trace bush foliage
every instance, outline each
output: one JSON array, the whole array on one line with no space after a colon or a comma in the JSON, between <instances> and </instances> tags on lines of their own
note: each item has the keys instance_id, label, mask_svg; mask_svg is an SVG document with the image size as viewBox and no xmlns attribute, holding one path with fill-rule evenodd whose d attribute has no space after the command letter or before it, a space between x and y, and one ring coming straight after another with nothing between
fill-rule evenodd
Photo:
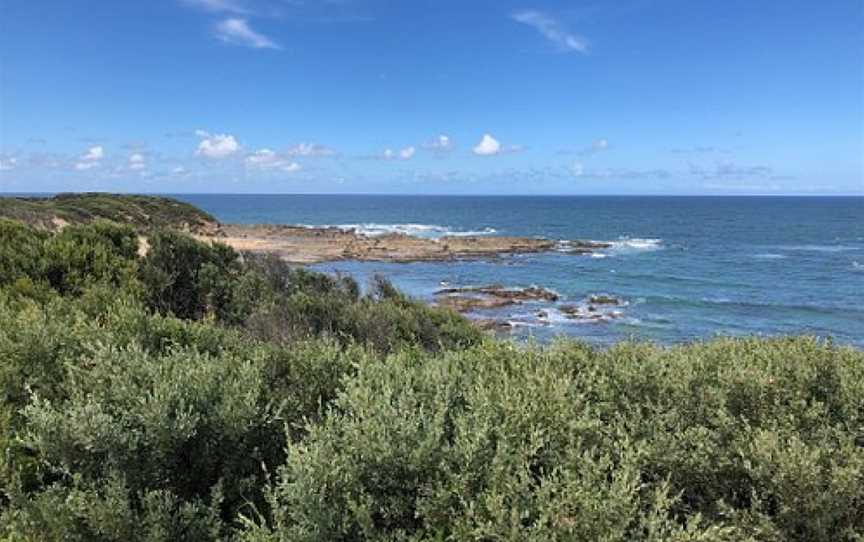
<instances>
[{"instance_id":1,"label":"bush foliage","mask_svg":"<svg viewBox=\"0 0 864 542\"><path fill-rule=\"evenodd\" d=\"M423 306L378 278L364 294L354 280L294 268L272 257L243 255L172 232L150 232L146 255L138 255L139 236L129 228L104 222L66 228L53 236L7 220L0 225L0 541L34 541L533 540L864 541L864 353L810 338L726 339L669 348L628 342L603 351L570 340L542 347L485 339L456 313Z\"/></svg>"}]
</instances>

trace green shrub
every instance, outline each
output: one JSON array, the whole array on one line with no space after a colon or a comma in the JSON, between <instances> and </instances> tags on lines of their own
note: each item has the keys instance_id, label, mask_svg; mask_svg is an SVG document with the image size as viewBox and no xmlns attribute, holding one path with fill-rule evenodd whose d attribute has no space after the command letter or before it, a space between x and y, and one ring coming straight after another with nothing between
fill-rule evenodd
<instances>
[{"instance_id":1,"label":"green shrub","mask_svg":"<svg viewBox=\"0 0 864 542\"><path fill-rule=\"evenodd\" d=\"M62 294L78 294L90 284L102 282L116 288L131 288L131 283L134 279L138 240L132 228L107 222L97 222L88 225L69 227L54 235L49 235L18 223L0 220L0 286L28 280L34 283L44 282Z\"/></svg>"},{"instance_id":2,"label":"green shrub","mask_svg":"<svg viewBox=\"0 0 864 542\"><path fill-rule=\"evenodd\" d=\"M27 278L38 280L43 274L45 242L49 234L39 232L20 223L0 218L0 285L5 285L13 283L17 280Z\"/></svg>"},{"instance_id":3,"label":"green shrub","mask_svg":"<svg viewBox=\"0 0 864 542\"><path fill-rule=\"evenodd\" d=\"M87 286L94 283L103 283L116 288L130 288L135 276L138 245L138 238L132 228L108 222L96 222L91 224L66 228L47 239L45 249L46 262L43 276L53 288L64 294L79 294Z\"/></svg>"},{"instance_id":4,"label":"green shrub","mask_svg":"<svg viewBox=\"0 0 864 542\"><path fill-rule=\"evenodd\" d=\"M546 349L495 344L434 358L405 354L364 364L320 424L309 427L309 437L289 445L286 463L269 493L273 515L271 521L248 522L246 540L475 539L540 540L858 540L864 531L864 424L864 354L804 339L727 340L669 349L627 343L602 353L568 342Z\"/></svg>"},{"instance_id":5,"label":"green shrub","mask_svg":"<svg viewBox=\"0 0 864 542\"><path fill-rule=\"evenodd\" d=\"M149 238L149 248L140 265L140 277L144 286L146 299L154 310L164 313L169 313L181 318L199 319L208 314L214 315L217 319L232 320L232 309L233 283L241 274L241 265L236 252L228 246L217 243L210 245L197 241L186 235L175 232L160 231Z\"/></svg>"},{"instance_id":6,"label":"green shrub","mask_svg":"<svg viewBox=\"0 0 864 542\"><path fill-rule=\"evenodd\" d=\"M391 352L403 347L419 346L431 351L462 348L477 344L483 340L482 332L455 312L446 309L431 307L410 299L381 277L376 277L368 295L360 297L358 284L350 278L330 276L293 267L275 258L246 257L247 281L253 276L257 287L248 289L260 300L246 322L246 327L252 335L263 340L285 343L318 336L332 337L346 343L356 342L369 345L381 352Z\"/></svg>"},{"instance_id":7,"label":"green shrub","mask_svg":"<svg viewBox=\"0 0 864 542\"><path fill-rule=\"evenodd\" d=\"M240 508L254 500L264 480L262 465L275 465L281 457L284 435L269 397L265 397L260 361L227 355L216 358L183 348L157 357L135 346L122 348L106 347L98 349L82 368L72 368L67 375L66 386L69 397L64 401L49 401L38 397L25 408L26 432L21 437L24 445L61 478L51 491L57 494L63 486L71 495L80 487L92 487L118 473L122 476L131 503L137 495L166 490L179 505L201 503L213 505L209 498L218 487L222 501L217 509L228 518L235 516Z\"/></svg>"}]
</instances>

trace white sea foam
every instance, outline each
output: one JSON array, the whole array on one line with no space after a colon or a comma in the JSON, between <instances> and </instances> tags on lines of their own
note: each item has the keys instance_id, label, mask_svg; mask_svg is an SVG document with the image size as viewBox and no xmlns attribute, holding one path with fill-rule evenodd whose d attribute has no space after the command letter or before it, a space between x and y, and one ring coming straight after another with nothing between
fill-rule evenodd
<instances>
[{"instance_id":1,"label":"white sea foam","mask_svg":"<svg viewBox=\"0 0 864 542\"><path fill-rule=\"evenodd\" d=\"M342 224L333 226L342 229L353 230L360 235L373 237L396 233L417 237L434 239L447 236L477 236L494 234L497 230L488 227L480 230L455 230L446 226L431 224L405 223L397 224L366 223L360 224Z\"/></svg>"},{"instance_id":2,"label":"white sea foam","mask_svg":"<svg viewBox=\"0 0 864 542\"><path fill-rule=\"evenodd\" d=\"M807 244L802 245L787 245L776 247L782 250L791 251L822 252L832 253L861 250L859 247L845 245L829 245Z\"/></svg>"},{"instance_id":3,"label":"white sea foam","mask_svg":"<svg viewBox=\"0 0 864 542\"><path fill-rule=\"evenodd\" d=\"M788 257L782 254L772 253L760 253L762 254L757 254L752 257L760 259L784 259Z\"/></svg>"},{"instance_id":4,"label":"white sea foam","mask_svg":"<svg viewBox=\"0 0 864 542\"><path fill-rule=\"evenodd\" d=\"M610 248L592 253L592 257L603 258L609 256L630 254L655 251L663 248L663 243L662 239L654 238L632 238L623 236L614 241L594 241L597 242L606 242L610 244Z\"/></svg>"},{"instance_id":5,"label":"white sea foam","mask_svg":"<svg viewBox=\"0 0 864 542\"><path fill-rule=\"evenodd\" d=\"M662 248L662 240L655 238L639 238L619 237L619 239L611 242L612 248L613 250L622 251L650 251L657 250Z\"/></svg>"},{"instance_id":6,"label":"white sea foam","mask_svg":"<svg viewBox=\"0 0 864 542\"><path fill-rule=\"evenodd\" d=\"M564 313L553 307L550 307L543 310L541 315L537 315L537 319L544 323L552 325L561 324L572 324L576 322L572 319L568 318Z\"/></svg>"},{"instance_id":7,"label":"white sea foam","mask_svg":"<svg viewBox=\"0 0 864 542\"><path fill-rule=\"evenodd\" d=\"M542 327L545 323L516 320L508 320L507 323L509 325L513 328L518 327L522 327L533 328Z\"/></svg>"},{"instance_id":8,"label":"white sea foam","mask_svg":"<svg viewBox=\"0 0 864 542\"><path fill-rule=\"evenodd\" d=\"M852 264L852 269L855 271L860 272L864 272L864 264L860 263L857 261L853 261Z\"/></svg>"}]
</instances>

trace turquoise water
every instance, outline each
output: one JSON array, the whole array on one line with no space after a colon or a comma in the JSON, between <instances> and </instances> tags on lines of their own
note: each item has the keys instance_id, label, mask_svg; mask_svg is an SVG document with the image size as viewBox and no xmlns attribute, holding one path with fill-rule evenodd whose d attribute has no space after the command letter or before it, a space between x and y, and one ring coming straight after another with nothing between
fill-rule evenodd
<instances>
[{"instance_id":1,"label":"turquoise water","mask_svg":"<svg viewBox=\"0 0 864 542\"><path fill-rule=\"evenodd\" d=\"M834 338L837 342L864 346L864 198L686 197L492 197L183 195L179 197L208 210L224 222L352 225L374 234L392 230L430 237L448 234L519 235L614 241L615 247L593 257L556 253L507 257L488 261L402 264L349 262L326 263L314 267L323 271L348 273L363 281L380 272L409 294L429 300L443 281L455 286L500 283L509 286L539 285L559 292L565 304L584 302L587 296L600 293L615 295L626 303L615 318L591 322L566 320L551 304L525 304L486 314L514 322L514 335L547 338L561 334L577 336L593 342L608 343L631 337L670 344L718 335L768 335L805 333Z\"/></svg>"}]
</instances>

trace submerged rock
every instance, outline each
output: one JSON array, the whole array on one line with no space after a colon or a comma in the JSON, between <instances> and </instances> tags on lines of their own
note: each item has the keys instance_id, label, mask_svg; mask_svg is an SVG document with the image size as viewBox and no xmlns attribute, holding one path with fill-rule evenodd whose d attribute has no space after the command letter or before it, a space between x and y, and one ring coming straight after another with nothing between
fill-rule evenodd
<instances>
[{"instance_id":1,"label":"submerged rock","mask_svg":"<svg viewBox=\"0 0 864 542\"><path fill-rule=\"evenodd\" d=\"M439 306L451 308L459 312L470 312L476 310L497 308L513 304L513 300L486 296L473 296L454 294L449 294L436 297L436 301Z\"/></svg>"},{"instance_id":2,"label":"submerged rock","mask_svg":"<svg viewBox=\"0 0 864 542\"><path fill-rule=\"evenodd\" d=\"M566 318L574 320L587 321L605 321L623 316L623 312L615 310L611 311L607 310L602 310L594 305L562 305L557 308Z\"/></svg>"},{"instance_id":3,"label":"submerged rock","mask_svg":"<svg viewBox=\"0 0 864 542\"><path fill-rule=\"evenodd\" d=\"M588 302L593 305L612 305L619 306L623 304L622 300L613 296L605 294L596 294L588 297Z\"/></svg>"},{"instance_id":4,"label":"submerged rock","mask_svg":"<svg viewBox=\"0 0 864 542\"><path fill-rule=\"evenodd\" d=\"M484 331L495 333L496 332L509 332L513 327L510 321L494 319L478 319L471 321L479 328Z\"/></svg>"},{"instance_id":5,"label":"submerged rock","mask_svg":"<svg viewBox=\"0 0 864 542\"><path fill-rule=\"evenodd\" d=\"M554 291L534 285L524 288L509 288L499 284L491 284L493 285L460 287L454 288L444 288L437 291L435 295L472 295L489 296L498 298L511 300L515 302L536 300L555 301L559 300L559 295Z\"/></svg>"},{"instance_id":6,"label":"submerged rock","mask_svg":"<svg viewBox=\"0 0 864 542\"><path fill-rule=\"evenodd\" d=\"M509 288L496 284L491 285L449 288L440 289L436 293L436 301L439 306L449 307L459 312L471 312L476 310L491 309L533 301L546 301L553 302L559 299L558 294L550 290L536 286L532 286L525 288Z\"/></svg>"}]
</instances>

